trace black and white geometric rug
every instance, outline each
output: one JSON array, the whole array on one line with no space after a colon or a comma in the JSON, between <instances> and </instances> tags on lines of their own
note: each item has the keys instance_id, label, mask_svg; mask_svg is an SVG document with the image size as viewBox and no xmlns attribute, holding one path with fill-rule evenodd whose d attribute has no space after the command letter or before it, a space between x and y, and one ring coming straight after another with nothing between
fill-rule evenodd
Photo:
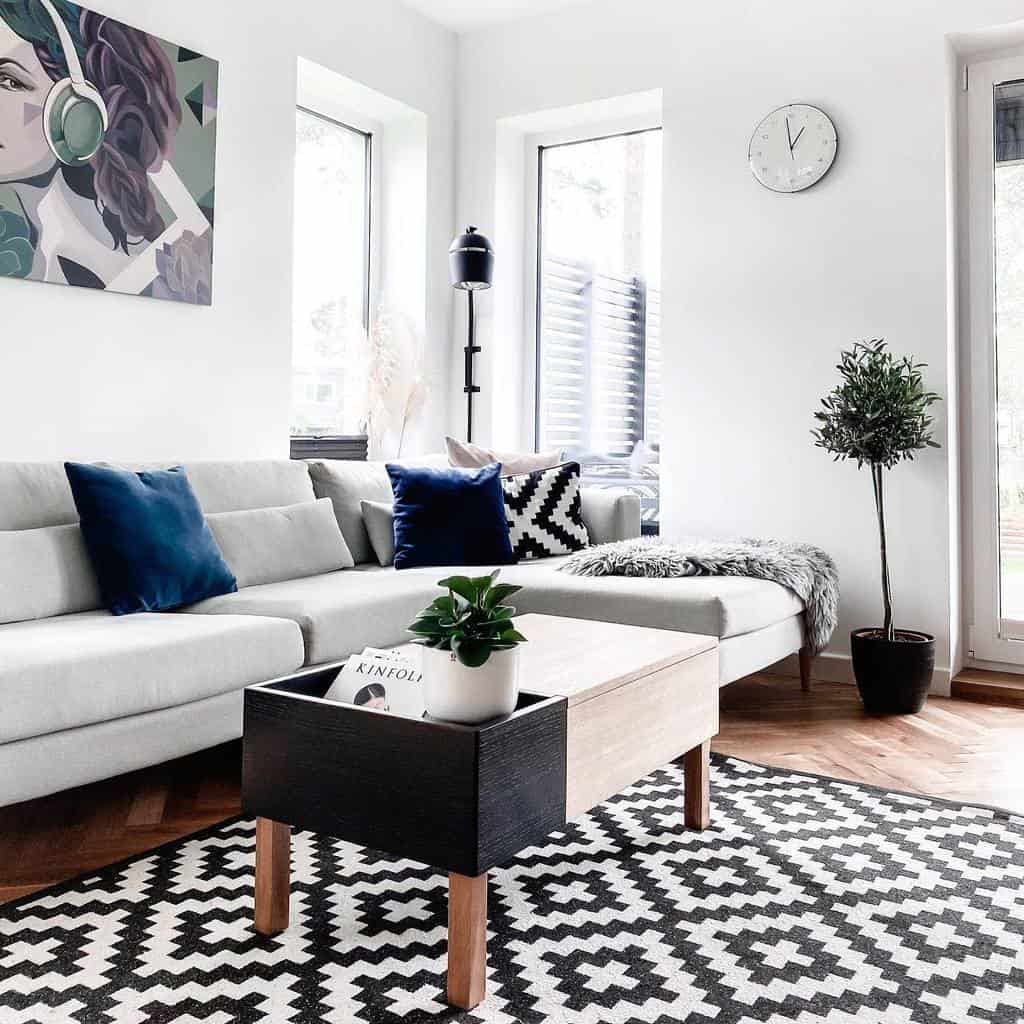
<instances>
[{"instance_id":1,"label":"black and white geometric rug","mask_svg":"<svg viewBox=\"0 0 1024 1024\"><path fill-rule=\"evenodd\" d=\"M491 875L488 999L472 1013L454 1013L443 1002L446 929L446 878L428 869L305 832L293 837L292 927L275 940L259 938L251 929L254 826L240 819L0 909L0 1021L99 1024L453 1020L494 1024L669 1024L675 1022L730 1024L866 1024L1018 1022L1024 1017L1024 819L993 810L953 805L716 757L713 768L713 828L701 834L681 828L681 769L668 766Z\"/></svg>"}]
</instances>

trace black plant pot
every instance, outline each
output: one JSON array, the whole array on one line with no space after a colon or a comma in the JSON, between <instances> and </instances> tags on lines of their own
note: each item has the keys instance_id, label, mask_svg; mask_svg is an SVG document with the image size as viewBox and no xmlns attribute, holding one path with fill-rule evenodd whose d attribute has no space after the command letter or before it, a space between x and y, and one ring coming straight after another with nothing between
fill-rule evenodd
<instances>
[{"instance_id":1,"label":"black plant pot","mask_svg":"<svg viewBox=\"0 0 1024 1024\"><path fill-rule=\"evenodd\" d=\"M867 712L889 714L915 714L923 707L932 680L935 658L935 640L933 636L917 631L897 630L894 642L887 640L881 628L865 628L851 632L851 648L854 673L864 706Z\"/></svg>"}]
</instances>

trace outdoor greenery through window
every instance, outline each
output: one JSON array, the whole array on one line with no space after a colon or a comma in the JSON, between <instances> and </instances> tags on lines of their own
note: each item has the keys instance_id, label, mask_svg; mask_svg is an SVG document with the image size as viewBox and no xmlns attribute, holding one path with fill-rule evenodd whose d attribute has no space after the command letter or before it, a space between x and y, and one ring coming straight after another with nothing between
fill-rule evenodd
<instances>
[{"instance_id":1,"label":"outdoor greenery through window","mask_svg":"<svg viewBox=\"0 0 1024 1024\"><path fill-rule=\"evenodd\" d=\"M370 170L371 136L300 108L296 115L295 211L291 436L337 436L363 433L354 411L346 409L345 388L366 383L345 381L345 357L367 326L369 307Z\"/></svg>"},{"instance_id":2,"label":"outdoor greenery through window","mask_svg":"<svg viewBox=\"0 0 1024 1024\"><path fill-rule=\"evenodd\" d=\"M646 532L657 531L659 502L661 237L662 205L662 131L654 129L542 148L540 152L537 438L540 450L560 448L582 464L587 486L628 486L641 495Z\"/></svg>"}]
</instances>

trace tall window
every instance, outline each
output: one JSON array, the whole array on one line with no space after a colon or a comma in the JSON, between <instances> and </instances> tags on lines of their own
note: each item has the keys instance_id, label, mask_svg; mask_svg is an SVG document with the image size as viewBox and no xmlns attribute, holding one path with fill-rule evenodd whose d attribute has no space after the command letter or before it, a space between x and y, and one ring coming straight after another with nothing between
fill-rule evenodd
<instances>
[{"instance_id":1,"label":"tall window","mask_svg":"<svg viewBox=\"0 0 1024 1024\"><path fill-rule=\"evenodd\" d=\"M1024 59L1023 55L971 64L967 78L968 250L969 372L968 471L965 476L973 576L967 649L969 659L1024 666Z\"/></svg>"},{"instance_id":2,"label":"tall window","mask_svg":"<svg viewBox=\"0 0 1024 1024\"><path fill-rule=\"evenodd\" d=\"M996 431L998 459L1000 522L1000 581L1002 617L1015 636L1021 636L1024 623L1024 546L1021 542L1024 519L1024 81L1010 81L994 86L994 252L996 371Z\"/></svg>"},{"instance_id":3,"label":"tall window","mask_svg":"<svg viewBox=\"0 0 1024 1024\"><path fill-rule=\"evenodd\" d=\"M296 116L296 151L292 387L291 432L296 437L357 435L364 429L345 404L346 351L351 351L369 322L370 190L371 135L300 108Z\"/></svg>"},{"instance_id":4,"label":"tall window","mask_svg":"<svg viewBox=\"0 0 1024 1024\"><path fill-rule=\"evenodd\" d=\"M540 449L560 448L583 465L584 480L590 485L627 486L641 494L646 531L657 531L660 433L660 348L662 148L660 128L541 148L540 175L537 390L537 436Z\"/></svg>"}]
</instances>

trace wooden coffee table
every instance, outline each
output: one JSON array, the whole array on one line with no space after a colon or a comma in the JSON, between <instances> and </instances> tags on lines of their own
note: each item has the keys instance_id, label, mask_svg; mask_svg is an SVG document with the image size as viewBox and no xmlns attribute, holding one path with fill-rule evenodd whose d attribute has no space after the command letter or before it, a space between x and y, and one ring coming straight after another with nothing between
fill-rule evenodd
<instances>
[{"instance_id":1,"label":"wooden coffee table","mask_svg":"<svg viewBox=\"0 0 1024 1024\"><path fill-rule=\"evenodd\" d=\"M709 748L718 727L718 649L714 637L560 617L525 615L516 620L529 642L521 647L521 698L514 714L477 726L414 719L321 699L342 666L323 667L246 689L242 809L256 817L255 929L273 936L289 926L290 827L308 829L433 866L449 874L447 1001L469 1010L485 996L488 871L681 754L685 773L682 817L687 828L704 829L709 825Z\"/></svg>"}]
</instances>

